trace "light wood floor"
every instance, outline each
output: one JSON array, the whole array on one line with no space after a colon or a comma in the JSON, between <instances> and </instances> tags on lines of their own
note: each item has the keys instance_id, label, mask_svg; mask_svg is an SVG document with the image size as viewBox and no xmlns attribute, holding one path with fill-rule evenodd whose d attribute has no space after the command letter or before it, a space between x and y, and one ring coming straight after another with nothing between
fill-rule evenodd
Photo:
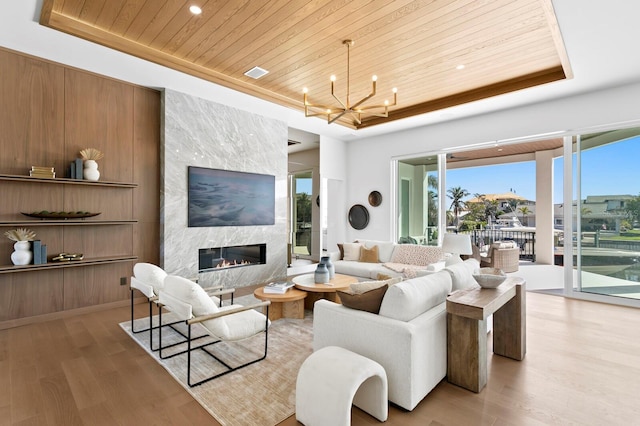
<instances>
[{"instance_id":1,"label":"light wood floor","mask_svg":"<svg viewBox=\"0 0 640 426\"><path fill-rule=\"evenodd\" d=\"M474 394L443 381L410 413L391 406L388 425L639 425L640 419L640 310L574 300L529 292L527 296L527 354L523 363L496 356L490 357L488 385L480 394ZM213 425L217 424L200 405L116 325L130 316L127 308L116 309L0 331L0 425L143 425L150 424L183 425ZM380 424L374 419L354 408L353 425ZM295 418L289 418L283 425L297 425Z\"/></svg>"}]
</instances>

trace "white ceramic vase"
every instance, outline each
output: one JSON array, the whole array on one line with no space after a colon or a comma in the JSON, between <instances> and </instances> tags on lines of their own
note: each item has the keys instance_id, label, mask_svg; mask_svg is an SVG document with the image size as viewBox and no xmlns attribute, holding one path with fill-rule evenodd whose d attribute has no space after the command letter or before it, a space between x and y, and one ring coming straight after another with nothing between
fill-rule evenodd
<instances>
[{"instance_id":1,"label":"white ceramic vase","mask_svg":"<svg viewBox=\"0 0 640 426\"><path fill-rule=\"evenodd\" d=\"M94 181L98 181L100 176L100 172L98 170L98 163L94 160L85 160L84 163L83 176L85 180Z\"/></svg>"},{"instance_id":2,"label":"white ceramic vase","mask_svg":"<svg viewBox=\"0 0 640 426\"><path fill-rule=\"evenodd\" d=\"M14 245L14 251L11 255L11 260L14 265L27 265L31 263L33 255L30 249L30 241L17 241Z\"/></svg>"}]
</instances>

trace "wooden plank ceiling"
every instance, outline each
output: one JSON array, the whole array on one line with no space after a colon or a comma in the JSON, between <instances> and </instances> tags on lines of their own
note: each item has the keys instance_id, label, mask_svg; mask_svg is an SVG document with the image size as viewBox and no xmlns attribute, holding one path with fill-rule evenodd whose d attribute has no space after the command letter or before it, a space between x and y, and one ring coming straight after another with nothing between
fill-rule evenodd
<instances>
[{"instance_id":1,"label":"wooden plank ceiling","mask_svg":"<svg viewBox=\"0 0 640 426\"><path fill-rule=\"evenodd\" d=\"M367 103L378 104L391 97L391 88L398 87L398 104L391 108L388 118L371 117L358 126L346 116L339 123L355 129L428 112L533 86L572 77L550 0L327 0L323 1L291 0L44 0L40 20L41 24L284 106L302 110L302 88L308 86L310 100L316 103L337 104L330 96L329 75L337 75L336 93L343 100L346 96L346 49L341 40L352 39L350 67L350 90L352 103L370 93L372 74L378 75L378 94ZM270 71L257 81L243 75L255 65ZM193 15L188 11L192 3L202 7L202 15Z\"/></svg>"}]
</instances>

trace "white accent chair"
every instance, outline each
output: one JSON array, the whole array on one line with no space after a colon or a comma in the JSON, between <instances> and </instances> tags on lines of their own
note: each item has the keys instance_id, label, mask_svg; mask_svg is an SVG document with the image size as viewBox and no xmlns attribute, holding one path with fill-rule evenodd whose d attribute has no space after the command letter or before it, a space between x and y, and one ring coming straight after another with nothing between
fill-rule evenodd
<instances>
[{"instance_id":1,"label":"white accent chair","mask_svg":"<svg viewBox=\"0 0 640 426\"><path fill-rule=\"evenodd\" d=\"M196 386L249 365L263 360L267 354L268 330L270 323L268 319L268 311L269 301L262 302L247 306L235 305L219 307L203 288L193 281L177 276L168 275L165 279L163 289L160 293L158 301L161 307L167 307L180 321L184 321L187 326L187 349L164 357L162 341L162 327L159 331L160 339L160 358L164 359L187 353L187 382L190 387ZM250 360L236 366L232 366L206 348L222 341L227 342L241 340L255 336L264 332L264 353L259 358ZM192 383L191 370L191 352L200 349L223 365L227 369ZM217 340L192 347L192 328L195 324L199 324L205 333ZM266 307L266 316L254 309Z\"/></svg>"},{"instance_id":2,"label":"white accent chair","mask_svg":"<svg viewBox=\"0 0 640 426\"><path fill-rule=\"evenodd\" d=\"M158 328L158 326L153 327L153 305L158 303L158 296L164 287L164 283L167 273L160 267L150 263L139 262L134 265L133 270L133 275L130 279L131 305L131 331L135 334L142 332L149 331L150 335L150 349L154 351L159 349L153 347L153 330ZM147 298L149 310L149 326L136 330L134 316L134 290L137 290ZM216 297L214 299L217 304L221 306L223 302L221 297L225 294L230 294L231 305L233 302L233 293L236 289L222 289L221 286L209 288L211 295L220 296L220 298ZM164 324L164 326L172 326L173 324Z\"/></svg>"}]
</instances>

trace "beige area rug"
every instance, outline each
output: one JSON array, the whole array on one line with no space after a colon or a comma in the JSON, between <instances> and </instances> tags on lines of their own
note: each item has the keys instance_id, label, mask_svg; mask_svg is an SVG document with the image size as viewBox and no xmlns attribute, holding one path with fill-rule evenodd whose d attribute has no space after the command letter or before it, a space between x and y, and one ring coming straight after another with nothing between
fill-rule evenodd
<instances>
[{"instance_id":1,"label":"beige area rug","mask_svg":"<svg viewBox=\"0 0 640 426\"><path fill-rule=\"evenodd\" d=\"M153 352L149 351L149 333L145 332L134 334L130 333L130 320L119 325L143 348L158 362L220 423L227 426L244 425L275 425L295 413L295 388L297 373L302 363L312 352L312 314L308 311L304 320L292 319L282 319L272 322L268 336L268 356L263 360L198 386L189 388L186 381L186 354L167 359L160 360L157 351ZM265 335L261 334L245 341L232 343L218 343L209 347L209 350L231 365L239 365L243 361L257 358L262 353ZM225 369L216 360L199 350L192 352L192 382L209 376ZM163 330L163 342L175 341L178 337L177 333L166 326ZM136 329L144 328L148 324L148 320L136 320ZM195 325L192 329L192 336L203 334ZM154 347L157 346L157 331L154 331ZM168 316L163 314L163 323L167 322ZM185 344L176 348L186 348ZM171 353L163 351L163 356ZM204 342L203 338L195 342Z\"/></svg>"}]
</instances>

